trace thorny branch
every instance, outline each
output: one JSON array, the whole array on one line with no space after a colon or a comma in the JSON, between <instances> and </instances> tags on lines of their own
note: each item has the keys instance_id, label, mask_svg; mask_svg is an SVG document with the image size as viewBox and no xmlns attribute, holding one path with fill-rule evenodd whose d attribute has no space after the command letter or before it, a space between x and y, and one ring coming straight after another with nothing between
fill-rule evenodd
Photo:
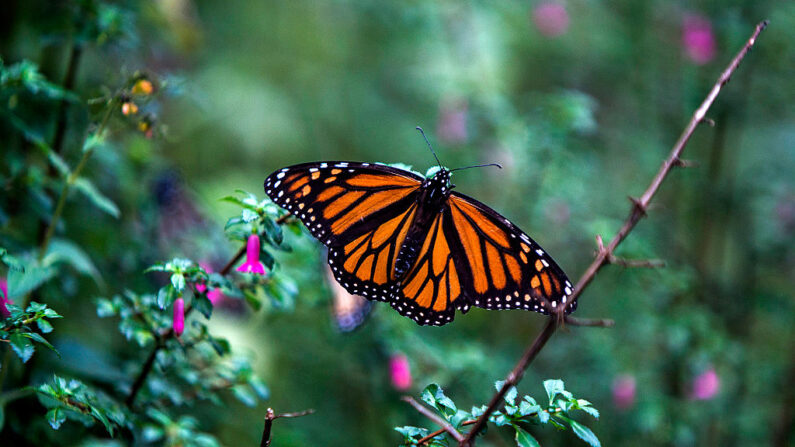
<instances>
[{"instance_id":1,"label":"thorny branch","mask_svg":"<svg viewBox=\"0 0 795 447\"><path fill-rule=\"evenodd\" d=\"M614 259L614 253L617 247L628 235L645 214L652 199L673 167L684 167L688 164L680 158L685 146L700 123L710 123L706 113L722 89L729 81L734 72L753 45L761 32L765 29L769 22L765 20L757 25L751 36L720 76L705 99L694 114L648 187L640 198L630 199L633 203L629 216L619 231L607 246L597 252L596 258L586 270L575 286L574 291L566 306L559 307L556 315L551 315L545 328L533 342L507 377L502 387L492 398L485 412L477 421L464 439L459 441L459 447L468 447L474 444L474 439L484 426L489 417L501 403L507 391L518 383L526 369L557 328L557 319L564 319L565 311L577 300L584 290L593 280L600 269Z\"/></svg>"}]
</instances>

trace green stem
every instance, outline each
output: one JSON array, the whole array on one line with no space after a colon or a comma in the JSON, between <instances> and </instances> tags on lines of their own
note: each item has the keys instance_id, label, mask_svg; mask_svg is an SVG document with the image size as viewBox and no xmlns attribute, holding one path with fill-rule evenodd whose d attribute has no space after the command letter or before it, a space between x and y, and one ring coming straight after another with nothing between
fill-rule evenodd
<instances>
[{"instance_id":1,"label":"green stem","mask_svg":"<svg viewBox=\"0 0 795 447\"><path fill-rule=\"evenodd\" d=\"M66 199L71 188L78 179L88 160L93 154L94 150L92 147L84 151L76 168L71 172L63 186L54 212L46 231L39 250L38 261L42 260L46 252L56 227L65 207ZM97 130L97 134L103 133L111 115L116 102L115 97L109 101L107 110Z\"/></svg>"}]
</instances>

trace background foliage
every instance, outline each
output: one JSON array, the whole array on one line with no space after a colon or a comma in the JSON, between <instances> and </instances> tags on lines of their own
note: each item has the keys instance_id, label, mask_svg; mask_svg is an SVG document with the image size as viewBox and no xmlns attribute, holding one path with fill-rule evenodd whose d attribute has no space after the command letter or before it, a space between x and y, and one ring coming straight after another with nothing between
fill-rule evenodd
<instances>
[{"instance_id":1,"label":"background foliage","mask_svg":"<svg viewBox=\"0 0 795 447\"><path fill-rule=\"evenodd\" d=\"M418 396L428 383L439 383L461 409L480 406L544 322L537 314L474 310L444 328L420 327L380 304L358 331L342 334L333 325L320 248L303 234L273 229L278 212L252 199L247 204L220 200L242 189L262 198L262 181L275 168L310 160L341 159L407 163L422 171L434 162L413 127L424 125L448 167L499 161L505 168L463 171L454 178L459 189L493 206L534 236L575 279L591 260L596 233L611 238L628 210L626 195L641 193L693 110L758 21L768 17L771 25L709 113L716 126L700 128L685 153L698 167L674 172L645 220L619 250L620 257L665 259L663 270L606 268L582 298L576 316L614 318L613 329L574 328L557 334L531 367L518 392L538 398L545 379L563 379L567 390L600 408L600 421L580 417L605 445L751 445L793 442L795 223L794 4L774 1L568 1L553 5L524 1L465 2L295 1L11 1L0 4L0 246L10 298L17 305L3 324L2 438L22 443L92 445L115 435L115 443L253 445L259 438L266 406L281 412L315 408L314 416L274 421L274 445L398 445L404 437L395 426L436 427L404 403L390 380L390 357L406 355L413 379L407 393ZM238 274L208 276L199 261L219 272L253 230L263 237L266 277ZM194 287L205 283L226 293L209 318L191 312L181 342L170 336L171 303L187 286L186 298L207 310L205 294ZM123 403L149 354L163 342L154 370L131 412ZM527 429L545 445L579 443L573 434L532 425ZM515 445L514 431L492 426L481 445ZM64 184L71 186L50 244L43 243ZM184 279L143 271L155 262ZM697 387L711 380L711 394Z\"/></svg>"}]
</instances>

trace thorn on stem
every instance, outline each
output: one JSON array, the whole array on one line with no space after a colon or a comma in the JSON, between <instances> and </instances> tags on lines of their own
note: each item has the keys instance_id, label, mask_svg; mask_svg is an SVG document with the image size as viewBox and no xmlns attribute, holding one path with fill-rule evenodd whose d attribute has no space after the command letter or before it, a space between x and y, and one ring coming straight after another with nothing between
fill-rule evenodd
<instances>
[{"instance_id":1,"label":"thorn on stem","mask_svg":"<svg viewBox=\"0 0 795 447\"><path fill-rule=\"evenodd\" d=\"M713 127L715 126L715 122L713 119L704 117L698 122L701 123L705 123L711 127ZM728 83L728 80L727 81Z\"/></svg>"},{"instance_id":2,"label":"thorn on stem","mask_svg":"<svg viewBox=\"0 0 795 447\"><path fill-rule=\"evenodd\" d=\"M641 215L645 217L647 214L647 207L637 198L630 196L628 196L628 198L633 205L637 211L641 213Z\"/></svg>"},{"instance_id":3,"label":"thorn on stem","mask_svg":"<svg viewBox=\"0 0 795 447\"><path fill-rule=\"evenodd\" d=\"M684 160L678 158L674 160L674 166L678 167L687 168L699 166L697 161L689 160Z\"/></svg>"}]
</instances>

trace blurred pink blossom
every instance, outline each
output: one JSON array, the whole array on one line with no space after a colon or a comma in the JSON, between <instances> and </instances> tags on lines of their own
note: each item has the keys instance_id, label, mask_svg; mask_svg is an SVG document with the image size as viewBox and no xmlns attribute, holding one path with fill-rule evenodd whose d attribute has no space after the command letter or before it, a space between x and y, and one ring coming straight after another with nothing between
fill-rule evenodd
<instances>
[{"instance_id":1,"label":"blurred pink blossom","mask_svg":"<svg viewBox=\"0 0 795 447\"><path fill-rule=\"evenodd\" d=\"M219 304L224 298L224 296L220 289L216 288L207 292L207 297L210 302L215 306Z\"/></svg>"},{"instance_id":2,"label":"blurred pink blossom","mask_svg":"<svg viewBox=\"0 0 795 447\"><path fill-rule=\"evenodd\" d=\"M246 261L237 268L238 271L265 275L265 268L260 259L260 240L258 234L252 234L248 239L247 244L246 257Z\"/></svg>"},{"instance_id":3,"label":"blurred pink blossom","mask_svg":"<svg viewBox=\"0 0 795 447\"><path fill-rule=\"evenodd\" d=\"M439 140L447 144L460 144L466 142L468 138L467 119L468 121L468 103L462 99L458 101L445 102L441 105L438 119L436 132Z\"/></svg>"},{"instance_id":4,"label":"blurred pink blossom","mask_svg":"<svg viewBox=\"0 0 795 447\"><path fill-rule=\"evenodd\" d=\"M555 37L563 34L567 31L569 24L569 16L565 8L562 4L555 2L543 2L534 7L532 14L532 20L537 29L543 36L550 37Z\"/></svg>"},{"instance_id":5,"label":"blurred pink blossom","mask_svg":"<svg viewBox=\"0 0 795 447\"><path fill-rule=\"evenodd\" d=\"M716 41L710 21L705 17L695 14L685 14L683 21L682 42L687 56L690 60L699 65L705 64L712 60L716 53Z\"/></svg>"},{"instance_id":6,"label":"blurred pink blossom","mask_svg":"<svg viewBox=\"0 0 795 447\"><path fill-rule=\"evenodd\" d=\"M631 408L635 404L636 390L636 381L634 376L626 374L616 377L613 382L612 387L613 402L616 408L623 410Z\"/></svg>"},{"instance_id":7,"label":"blurred pink blossom","mask_svg":"<svg viewBox=\"0 0 795 447\"><path fill-rule=\"evenodd\" d=\"M10 312L7 308L6 304L12 304L12 301L9 299L7 289L7 282L6 278L0 278L0 288L2 291L2 297L0 297L0 314L4 318L10 317Z\"/></svg>"},{"instance_id":8,"label":"blurred pink blossom","mask_svg":"<svg viewBox=\"0 0 795 447\"><path fill-rule=\"evenodd\" d=\"M691 397L696 400L707 400L713 398L718 393L720 386L720 378L712 366L709 369L696 376L693 382L692 387Z\"/></svg>"},{"instance_id":9,"label":"blurred pink blossom","mask_svg":"<svg viewBox=\"0 0 795 447\"><path fill-rule=\"evenodd\" d=\"M181 296L174 301L173 306L173 330L177 337L181 336L184 331L184 321L185 317L184 306L184 300Z\"/></svg>"},{"instance_id":10,"label":"blurred pink blossom","mask_svg":"<svg viewBox=\"0 0 795 447\"><path fill-rule=\"evenodd\" d=\"M395 389L402 391L409 389L412 384L412 380L408 358L403 354L393 354L389 361L390 381Z\"/></svg>"}]
</instances>

